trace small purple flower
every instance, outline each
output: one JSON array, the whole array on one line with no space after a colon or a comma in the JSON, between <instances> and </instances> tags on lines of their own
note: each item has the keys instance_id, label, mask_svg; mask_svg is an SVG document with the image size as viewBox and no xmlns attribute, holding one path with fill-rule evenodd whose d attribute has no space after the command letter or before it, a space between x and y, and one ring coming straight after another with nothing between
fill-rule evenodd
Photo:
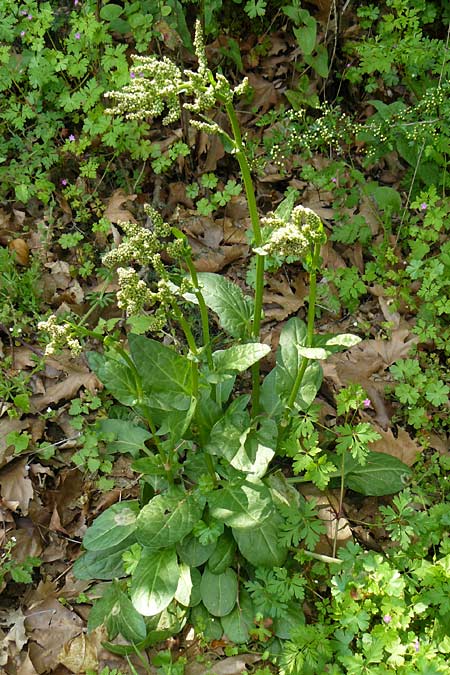
<instances>
[{"instance_id":1,"label":"small purple flower","mask_svg":"<svg viewBox=\"0 0 450 675\"><path fill-rule=\"evenodd\" d=\"M22 30L20 33L20 36L23 37L26 35L26 31Z\"/></svg>"},{"instance_id":2,"label":"small purple flower","mask_svg":"<svg viewBox=\"0 0 450 675\"><path fill-rule=\"evenodd\" d=\"M136 75L134 71L130 71L130 78L133 79L137 76Z\"/></svg>"},{"instance_id":3,"label":"small purple flower","mask_svg":"<svg viewBox=\"0 0 450 675\"><path fill-rule=\"evenodd\" d=\"M65 187L66 185L67 187L68 181L66 178L64 178L62 179L61 180L61 185Z\"/></svg>"},{"instance_id":4,"label":"small purple flower","mask_svg":"<svg viewBox=\"0 0 450 675\"><path fill-rule=\"evenodd\" d=\"M80 32L76 32L74 36L76 40L80 40L81 39L81 35Z\"/></svg>"},{"instance_id":5,"label":"small purple flower","mask_svg":"<svg viewBox=\"0 0 450 675\"><path fill-rule=\"evenodd\" d=\"M73 4L75 5L73 6L77 6L79 1L80 0L74 0Z\"/></svg>"},{"instance_id":6,"label":"small purple flower","mask_svg":"<svg viewBox=\"0 0 450 675\"><path fill-rule=\"evenodd\" d=\"M418 652L420 647L419 641L417 638L413 644L413 646L416 652Z\"/></svg>"},{"instance_id":7,"label":"small purple flower","mask_svg":"<svg viewBox=\"0 0 450 675\"><path fill-rule=\"evenodd\" d=\"M28 14L27 17L27 19L31 21L33 19L33 15L32 14Z\"/></svg>"},{"instance_id":8,"label":"small purple flower","mask_svg":"<svg viewBox=\"0 0 450 675\"><path fill-rule=\"evenodd\" d=\"M383 616L383 621L387 624L389 624L391 622L392 618L390 614L387 614Z\"/></svg>"},{"instance_id":9,"label":"small purple flower","mask_svg":"<svg viewBox=\"0 0 450 675\"><path fill-rule=\"evenodd\" d=\"M368 408L371 407L371 400L368 398L367 398L363 400L363 406L364 408ZM386 616L388 616L387 614Z\"/></svg>"},{"instance_id":10,"label":"small purple flower","mask_svg":"<svg viewBox=\"0 0 450 675\"><path fill-rule=\"evenodd\" d=\"M331 177L331 182L336 183L337 183L337 180L334 176L332 179Z\"/></svg>"},{"instance_id":11,"label":"small purple flower","mask_svg":"<svg viewBox=\"0 0 450 675\"><path fill-rule=\"evenodd\" d=\"M20 15L25 16L27 16L28 13L27 10L21 10L20 13Z\"/></svg>"},{"instance_id":12,"label":"small purple flower","mask_svg":"<svg viewBox=\"0 0 450 675\"><path fill-rule=\"evenodd\" d=\"M70 134L68 138L68 140L72 142L76 140L76 138L74 134Z\"/></svg>"},{"instance_id":13,"label":"small purple flower","mask_svg":"<svg viewBox=\"0 0 450 675\"><path fill-rule=\"evenodd\" d=\"M420 209L422 210L426 210L428 207L427 203L426 202L422 202L420 205Z\"/></svg>"},{"instance_id":14,"label":"small purple flower","mask_svg":"<svg viewBox=\"0 0 450 675\"><path fill-rule=\"evenodd\" d=\"M139 77L144 77L144 73L143 72L139 72Z\"/></svg>"}]
</instances>

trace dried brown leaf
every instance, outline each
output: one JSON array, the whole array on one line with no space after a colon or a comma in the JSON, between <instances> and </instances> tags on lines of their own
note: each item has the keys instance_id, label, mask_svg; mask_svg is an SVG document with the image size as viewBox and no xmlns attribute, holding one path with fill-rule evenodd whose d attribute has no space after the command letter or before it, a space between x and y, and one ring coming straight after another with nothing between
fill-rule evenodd
<instances>
[{"instance_id":1,"label":"dried brown leaf","mask_svg":"<svg viewBox=\"0 0 450 675\"><path fill-rule=\"evenodd\" d=\"M13 610L9 609L0 611L0 623L4 626L9 627L9 630L5 637L5 641L13 642L19 653L28 640L24 626L25 616L20 608L19 609Z\"/></svg>"},{"instance_id":2,"label":"dried brown leaf","mask_svg":"<svg viewBox=\"0 0 450 675\"><path fill-rule=\"evenodd\" d=\"M17 671L17 675L38 675L38 674L33 665L28 653L27 653Z\"/></svg>"},{"instance_id":3,"label":"dried brown leaf","mask_svg":"<svg viewBox=\"0 0 450 675\"><path fill-rule=\"evenodd\" d=\"M8 247L11 252L15 254L15 260L19 265L24 266L28 266L29 262L30 253L28 244L23 238L17 238L10 241Z\"/></svg>"},{"instance_id":4,"label":"dried brown leaf","mask_svg":"<svg viewBox=\"0 0 450 675\"><path fill-rule=\"evenodd\" d=\"M280 94L276 89L273 83L254 73L250 72L248 75L248 79L253 91L252 104L252 108L255 108L263 114L269 109L276 106L279 101Z\"/></svg>"},{"instance_id":5,"label":"dried brown leaf","mask_svg":"<svg viewBox=\"0 0 450 675\"><path fill-rule=\"evenodd\" d=\"M282 277L271 277L268 284L268 289L264 294L264 312L266 321L273 320L282 321L292 314L296 313L304 304L306 293L306 286L303 277L299 275L294 282L295 292L291 287L287 279Z\"/></svg>"},{"instance_id":6,"label":"dried brown leaf","mask_svg":"<svg viewBox=\"0 0 450 675\"><path fill-rule=\"evenodd\" d=\"M185 675L211 675L212 672L215 675L241 675L244 673L248 672L247 666L255 663L261 660L261 656L257 654L241 654L239 655L226 658L208 665L204 663L194 662L188 663L185 668Z\"/></svg>"},{"instance_id":7,"label":"dried brown leaf","mask_svg":"<svg viewBox=\"0 0 450 675\"><path fill-rule=\"evenodd\" d=\"M84 624L77 614L60 603L54 598L49 598L25 611L26 616L25 625L30 639L29 654L33 665L39 674L52 670L59 662L59 655L64 646L82 632Z\"/></svg>"},{"instance_id":8,"label":"dried brown leaf","mask_svg":"<svg viewBox=\"0 0 450 675\"><path fill-rule=\"evenodd\" d=\"M371 444L370 449L373 451L388 454L396 457L410 467L416 462L423 450L419 443L411 437L404 428L398 427L397 432L397 437L395 437L391 428L386 430L379 428L375 425L376 431L381 435L380 439Z\"/></svg>"},{"instance_id":9,"label":"dried brown leaf","mask_svg":"<svg viewBox=\"0 0 450 675\"><path fill-rule=\"evenodd\" d=\"M93 392L98 389L100 385L95 375L86 369L82 370L78 370L69 374L65 379L55 384L48 387L44 395L36 395L31 397L30 402L34 411L41 411L49 406L53 406L62 400L70 400L74 398L80 388L84 387Z\"/></svg>"},{"instance_id":10,"label":"dried brown leaf","mask_svg":"<svg viewBox=\"0 0 450 675\"><path fill-rule=\"evenodd\" d=\"M98 659L97 655L101 644L99 638L99 630L97 629L88 635L82 633L66 643L58 656L59 663L63 665L74 674L82 673L88 670L98 670ZM106 639L102 633L101 639Z\"/></svg>"},{"instance_id":11,"label":"dried brown leaf","mask_svg":"<svg viewBox=\"0 0 450 675\"><path fill-rule=\"evenodd\" d=\"M21 420L17 419L13 419L5 417L0 419L0 467L2 467L10 460L13 455L13 448L8 444L6 439L9 434L13 432L21 432L29 428L30 423L30 419L25 419Z\"/></svg>"},{"instance_id":12,"label":"dried brown leaf","mask_svg":"<svg viewBox=\"0 0 450 675\"><path fill-rule=\"evenodd\" d=\"M123 206L125 202L135 200L137 196L136 194L130 195L126 195L121 187L113 192L107 203L104 216L113 223L128 222L137 222L131 212Z\"/></svg>"},{"instance_id":13,"label":"dried brown leaf","mask_svg":"<svg viewBox=\"0 0 450 675\"><path fill-rule=\"evenodd\" d=\"M27 515L29 504L33 496L33 486L31 480L28 478L29 468L25 459L17 462L12 463L0 471L0 487L3 500L10 503L16 502L23 515Z\"/></svg>"}]
</instances>

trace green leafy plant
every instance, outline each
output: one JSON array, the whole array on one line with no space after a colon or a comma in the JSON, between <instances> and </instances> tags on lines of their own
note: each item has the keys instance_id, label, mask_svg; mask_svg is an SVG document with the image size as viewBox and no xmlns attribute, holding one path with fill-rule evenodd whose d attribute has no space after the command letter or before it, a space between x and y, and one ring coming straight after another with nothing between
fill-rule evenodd
<instances>
[{"instance_id":1,"label":"green leafy plant","mask_svg":"<svg viewBox=\"0 0 450 675\"><path fill-rule=\"evenodd\" d=\"M104 339L104 353L89 352L88 363L117 403L109 411L109 417L96 422L105 442L133 456L132 468L142 476L140 498L113 504L94 521L83 538L84 554L75 562L74 573L81 579L109 581L89 615L89 630L104 623L110 634L109 648L119 653L141 649L181 630L188 620L209 639L225 635L238 643L275 636L284 639L305 621L296 604L304 595L307 586L298 554L322 557L305 547L314 546L322 530L315 520L314 504L306 505L291 482L311 481L323 489L333 480L367 494L389 494L401 490L410 471L398 459L370 452L369 443L376 437L367 423L354 424L358 409L364 406L364 391L352 388L339 402L343 423L322 450L314 402L322 381L321 361L361 340L353 334L315 334L317 276L321 268L320 249L326 238L322 221L312 210L296 205L291 193L274 212L260 218L247 156L233 102L246 88L246 81L233 89L223 74L214 75L207 66L201 29L198 23L194 40L199 69L185 72L166 59L137 56L133 67L144 75L113 95L114 112L132 116L163 115L163 123L172 123L181 113L180 93L195 128L220 135L238 162L249 207L255 263L255 289L252 297L222 275L197 272L186 237L149 205L145 210L153 225L147 229L135 223L122 223L124 240L104 257L105 266L118 269L118 304L130 319L145 317L146 332L170 330L172 345L130 331L126 346L109 336ZM266 256L294 257L302 262L308 274L309 290L306 322L295 316L283 325L274 368L262 380L259 363L271 349L260 340ZM102 332L92 330L72 324L61 325L52 317L41 327L50 333L49 353L67 339L76 353L84 336L103 340ZM214 106L221 106L229 117L230 135L208 116ZM216 349L207 310L217 318L223 348ZM278 462L291 458L294 476L289 481L278 467ZM192 332L190 306L200 314L200 336ZM128 646L111 642L119 634L132 644ZM268 632L263 619L272 618L274 629ZM209 175L203 181L215 186L215 178ZM293 502L303 517L296 519Z\"/></svg>"}]
</instances>

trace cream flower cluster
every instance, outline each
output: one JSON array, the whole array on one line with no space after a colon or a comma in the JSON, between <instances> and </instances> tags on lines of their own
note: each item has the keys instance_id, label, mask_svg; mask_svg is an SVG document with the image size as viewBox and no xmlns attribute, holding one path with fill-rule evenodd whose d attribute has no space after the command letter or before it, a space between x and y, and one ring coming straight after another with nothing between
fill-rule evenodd
<instances>
[{"instance_id":1,"label":"cream flower cluster","mask_svg":"<svg viewBox=\"0 0 450 675\"><path fill-rule=\"evenodd\" d=\"M264 255L270 254L274 255L302 257L315 245L324 243L326 239L323 225L319 216L311 209L299 205L292 210L289 221L285 221L273 213L269 213L266 217L261 220L261 225L270 227L272 231L268 240L257 252Z\"/></svg>"},{"instance_id":2,"label":"cream flower cluster","mask_svg":"<svg viewBox=\"0 0 450 675\"><path fill-rule=\"evenodd\" d=\"M106 95L114 100L116 105L107 111L112 114L121 114L130 119L142 119L160 116L165 112L162 122L166 125L178 120L181 115L180 95L187 99L182 105L185 109L202 116L215 106L217 100L225 104L232 103L234 96L241 96L248 88L248 81L246 77L237 87L233 88L225 77L219 74L214 77L208 66L201 23L197 20L194 41L195 52L198 62L197 72L187 70L183 71L175 64L165 57L134 55L130 83L118 91L110 92ZM191 121L195 127L209 133L217 134L221 129L216 123L208 119Z\"/></svg>"},{"instance_id":3,"label":"cream flower cluster","mask_svg":"<svg viewBox=\"0 0 450 675\"><path fill-rule=\"evenodd\" d=\"M62 349L69 348L73 356L77 356L81 353L82 349L80 342L75 338L73 336L73 327L68 323L59 324L58 319L55 315L51 315L46 321L38 322L38 329L46 332L50 335L50 340L45 349L45 356L50 356Z\"/></svg>"}]
</instances>

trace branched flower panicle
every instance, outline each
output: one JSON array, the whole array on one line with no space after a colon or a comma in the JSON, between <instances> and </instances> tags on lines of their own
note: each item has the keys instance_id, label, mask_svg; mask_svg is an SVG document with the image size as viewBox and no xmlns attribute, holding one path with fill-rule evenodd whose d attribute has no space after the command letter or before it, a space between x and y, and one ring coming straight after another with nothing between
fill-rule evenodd
<instances>
[{"instance_id":1,"label":"branched flower panicle","mask_svg":"<svg viewBox=\"0 0 450 675\"><path fill-rule=\"evenodd\" d=\"M45 349L45 356L52 356L55 352L68 347L73 356L77 356L81 353L82 349L80 342L75 338L73 336L73 327L68 323L58 324L58 319L55 315L51 315L46 321L39 322L38 329L46 332L50 335L50 340Z\"/></svg>"},{"instance_id":2,"label":"branched flower panicle","mask_svg":"<svg viewBox=\"0 0 450 675\"><path fill-rule=\"evenodd\" d=\"M115 100L115 106L106 112L113 114L124 114L127 119L143 119L147 117L157 117L167 111L162 120L163 124L167 125L179 119L181 114L180 95L187 99L182 105L185 109L202 116L214 107L217 100L226 105L232 103L234 96L240 96L246 92L249 86L247 77L233 89L227 79L219 73L214 77L208 66L203 33L200 22L197 20L194 41L195 53L198 60L198 67L196 71L182 70L175 64L165 57L135 55L133 59L130 83L121 90L105 94ZM193 120L193 126L210 134L217 134L222 129L210 119Z\"/></svg>"},{"instance_id":3,"label":"branched flower panicle","mask_svg":"<svg viewBox=\"0 0 450 675\"><path fill-rule=\"evenodd\" d=\"M306 207L299 205L292 210L289 222L284 220L273 213L270 213L261 221L264 226L269 226L272 230L268 241L257 252L264 254L301 257L313 247L317 244L325 243L325 234L322 222L318 215L312 210Z\"/></svg>"},{"instance_id":4,"label":"branched flower panicle","mask_svg":"<svg viewBox=\"0 0 450 675\"><path fill-rule=\"evenodd\" d=\"M110 251L104 256L103 261L105 266L111 268L126 265L132 261L145 265L151 264L153 257L159 252L161 245L156 233L149 230L136 223L119 223L127 235L125 240L119 244L117 248Z\"/></svg>"},{"instance_id":5,"label":"branched flower panicle","mask_svg":"<svg viewBox=\"0 0 450 675\"><path fill-rule=\"evenodd\" d=\"M156 295L149 289L144 281L140 279L136 271L132 268L118 268L117 272L120 289L117 294L117 299L119 308L124 309L128 315L136 315L143 311L145 306L151 306L155 303Z\"/></svg>"}]
</instances>

